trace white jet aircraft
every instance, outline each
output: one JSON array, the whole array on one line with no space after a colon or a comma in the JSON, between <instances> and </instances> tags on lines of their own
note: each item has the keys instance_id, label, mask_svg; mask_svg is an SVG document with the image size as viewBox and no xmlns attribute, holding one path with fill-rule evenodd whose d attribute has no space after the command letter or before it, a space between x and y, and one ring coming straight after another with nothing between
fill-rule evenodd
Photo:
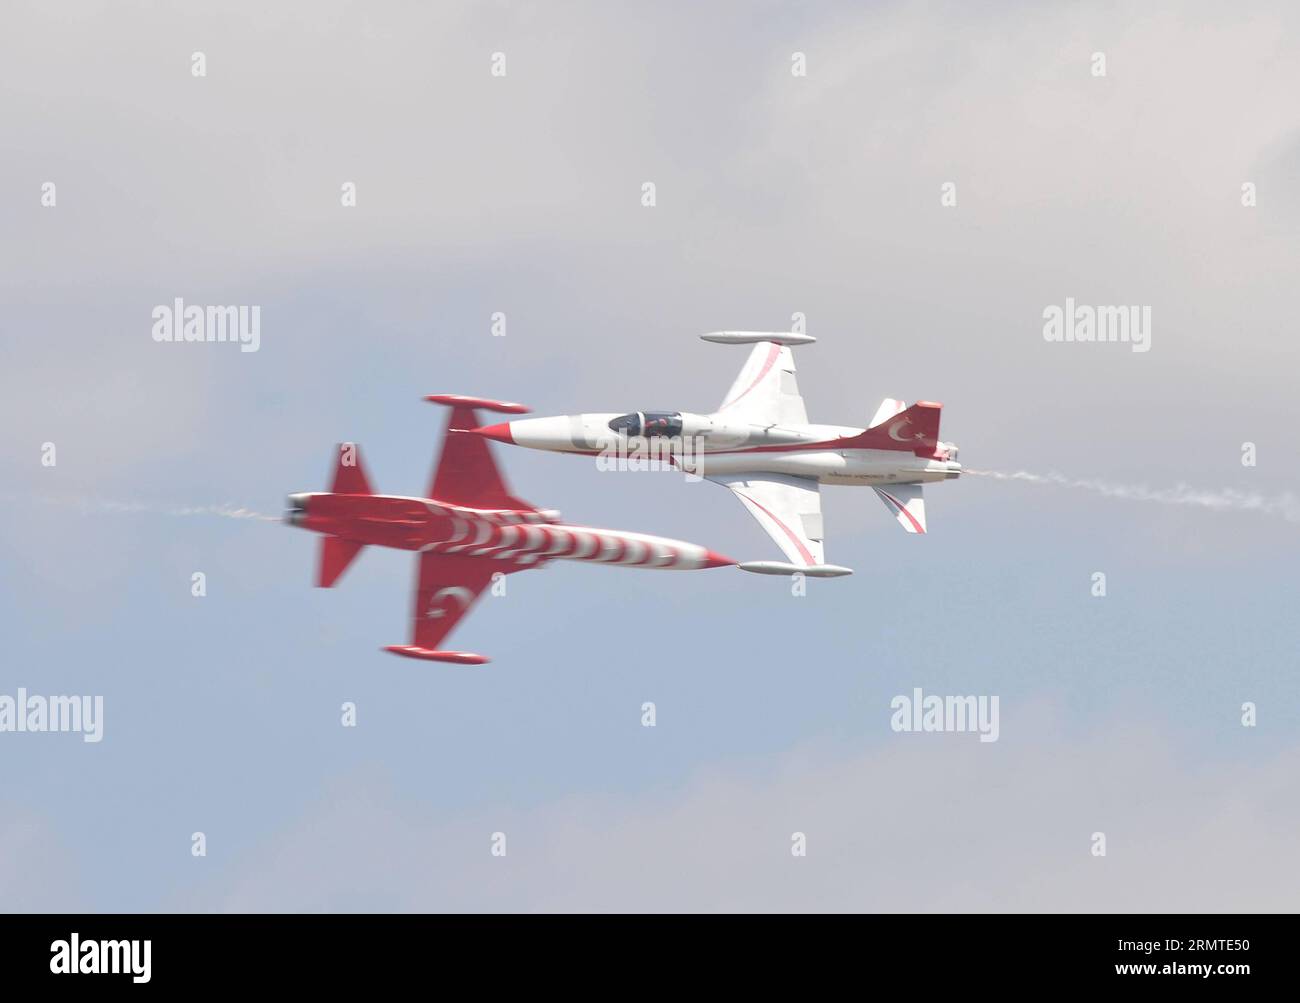
<instances>
[{"instance_id":1,"label":"white jet aircraft","mask_svg":"<svg viewBox=\"0 0 1300 1003\"><path fill-rule=\"evenodd\" d=\"M593 413L512 421L471 430L490 439L537 449L588 455L628 455L650 444L668 447L661 451L677 466L730 488L789 560L740 563L739 568L756 573L829 577L850 574L852 569L824 563L820 484L871 486L907 533L926 533L923 484L959 477L958 447L939 440L940 404L922 401L909 406L898 400L884 399L867 428L810 424L796 382L796 369L790 346L812 343L815 337L796 333L717 332L700 336L713 343L754 345L747 361L717 410L708 414L673 412Z\"/></svg>"}]
</instances>

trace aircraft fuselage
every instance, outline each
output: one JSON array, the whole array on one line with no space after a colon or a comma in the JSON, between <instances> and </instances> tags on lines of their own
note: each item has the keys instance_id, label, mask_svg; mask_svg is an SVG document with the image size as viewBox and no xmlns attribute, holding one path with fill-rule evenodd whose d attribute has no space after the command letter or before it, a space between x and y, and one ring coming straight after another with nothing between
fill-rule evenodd
<instances>
[{"instance_id":1,"label":"aircraft fuselage","mask_svg":"<svg viewBox=\"0 0 1300 1003\"><path fill-rule=\"evenodd\" d=\"M632 532L561 524L557 512L477 509L413 497L322 492L290 495L287 523L356 543L438 554L488 558L521 565L538 565L551 560L569 560L642 568L690 570L731 565L735 562L694 543Z\"/></svg>"},{"instance_id":2,"label":"aircraft fuselage","mask_svg":"<svg viewBox=\"0 0 1300 1003\"><path fill-rule=\"evenodd\" d=\"M867 430L833 425L803 425L796 428L760 425L720 420L719 416L673 412L662 429L647 426L655 419L642 415L635 435L610 429L610 424L632 416L613 413L599 413L517 420L477 430L478 434L525 447L572 454L611 457L643 455L663 459L691 473L705 476L762 471L812 479L822 484L870 486L888 484L936 482L961 476L955 445L940 442L937 448L910 450L857 448L849 444Z\"/></svg>"}]
</instances>

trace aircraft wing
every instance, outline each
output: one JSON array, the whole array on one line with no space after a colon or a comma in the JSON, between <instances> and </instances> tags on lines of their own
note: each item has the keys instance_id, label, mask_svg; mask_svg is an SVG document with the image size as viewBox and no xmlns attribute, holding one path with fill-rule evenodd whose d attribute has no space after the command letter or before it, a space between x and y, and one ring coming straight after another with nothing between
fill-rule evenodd
<instances>
[{"instance_id":1,"label":"aircraft wing","mask_svg":"<svg viewBox=\"0 0 1300 1003\"><path fill-rule=\"evenodd\" d=\"M819 566L824 565L822 516L820 506L819 484L813 479L771 473L729 475L709 475L707 479L725 485L734 493L792 563L801 566Z\"/></svg>"},{"instance_id":2,"label":"aircraft wing","mask_svg":"<svg viewBox=\"0 0 1300 1003\"><path fill-rule=\"evenodd\" d=\"M412 658L480 665L488 660L483 656L467 652L439 650L439 645L450 634L498 572L506 574L537 566L504 559L458 553L421 552L412 611L411 644L387 646L389 651ZM473 508L535 511L532 505L513 496L493 459L485 438L466 432L479 426L475 407L496 405L497 410L522 409L517 405L507 405L451 395L432 395L426 399L451 406L440 457L428 494L436 501Z\"/></svg>"},{"instance_id":3,"label":"aircraft wing","mask_svg":"<svg viewBox=\"0 0 1300 1003\"><path fill-rule=\"evenodd\" d=\"M512 562L452 554L426 553L420 553L417 583L413 602L410 644L389 646L387 650L412 657L446 661L457 661L476 664L488 661L482 656L469 653L439 650L439 646L468 612L484 589L492 583L492 576L498 572L507 573L523 569Z\"/></svg>"},{"instance_id":4,"label":"aircraft wing","mask_svg":"<svg viewBox=\"0 0 1300 1003\"><path fill-rule=\"evenodd\" d=\"M763 341L756 344L718 411L727 417L764 426L778 425L807 424L808 420L804 403L797 386L795 364L790 347L769 341Z\"/></svg>"},{"instance_id":5,"label":"aircraft wing","mask_svg":"<svg viewBox=\"0 0 1300 1003\"><path fill-rule=\"evenodd\" d=\"M445 433L440 458L428 491L429 498L474 508L532 510L532 505L513 496L491 454L487 440L483 436L466 433L480 425L474 406L458 403L452 406Z\"/></svg>"}]
</instances>

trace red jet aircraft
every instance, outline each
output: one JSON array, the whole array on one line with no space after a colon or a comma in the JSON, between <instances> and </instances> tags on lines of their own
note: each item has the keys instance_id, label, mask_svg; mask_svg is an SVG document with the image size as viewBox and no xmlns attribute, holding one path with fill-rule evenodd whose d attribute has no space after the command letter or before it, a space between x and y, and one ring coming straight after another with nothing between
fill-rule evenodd
<instances>
[{"instance_id":1,"label":"red jet aircraft","mask_svg":"<svg viewBox=\"0 0 1300 1003\"><path fill-rule=\"evenodd\" d=\"M419 552L410 644L386 646L385 650L411 658L479 665L489 660L476 653L437 649L495 576L540 567L555 558L634 567L688 570L736 565L735 561L692 543L629 532L560 524L558 511L540 509L511 495L482 435L464 434L479 427L477 407L515 415L530 411L522 405L458 395L430 395L424 399L451 407L439 463L426 499L373 494L354 443L340 445L330 492L290 494L287 523L322 533L317 585L331 588L364 546L371 544Z\"/></svg>"}]
</instances>

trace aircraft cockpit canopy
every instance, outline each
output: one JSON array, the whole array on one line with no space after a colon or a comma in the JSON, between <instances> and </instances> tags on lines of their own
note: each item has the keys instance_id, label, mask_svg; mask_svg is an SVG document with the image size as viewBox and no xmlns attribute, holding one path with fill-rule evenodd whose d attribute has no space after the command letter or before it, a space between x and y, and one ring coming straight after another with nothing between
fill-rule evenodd
<instances>
[{"instance_id":1,"label":"aircraft cockpit canopy","mask_svg":"<svg viewBox=\"0 0 1300 1003\"><path fill-rule=\"evenodd\" d=\"M681 437L683 429L683 422L680 412L637 412L620 416L611 420L608 425L612 431L624 434L629 437L641 436L652 437Z\"/></svg>"}]
</instances>

